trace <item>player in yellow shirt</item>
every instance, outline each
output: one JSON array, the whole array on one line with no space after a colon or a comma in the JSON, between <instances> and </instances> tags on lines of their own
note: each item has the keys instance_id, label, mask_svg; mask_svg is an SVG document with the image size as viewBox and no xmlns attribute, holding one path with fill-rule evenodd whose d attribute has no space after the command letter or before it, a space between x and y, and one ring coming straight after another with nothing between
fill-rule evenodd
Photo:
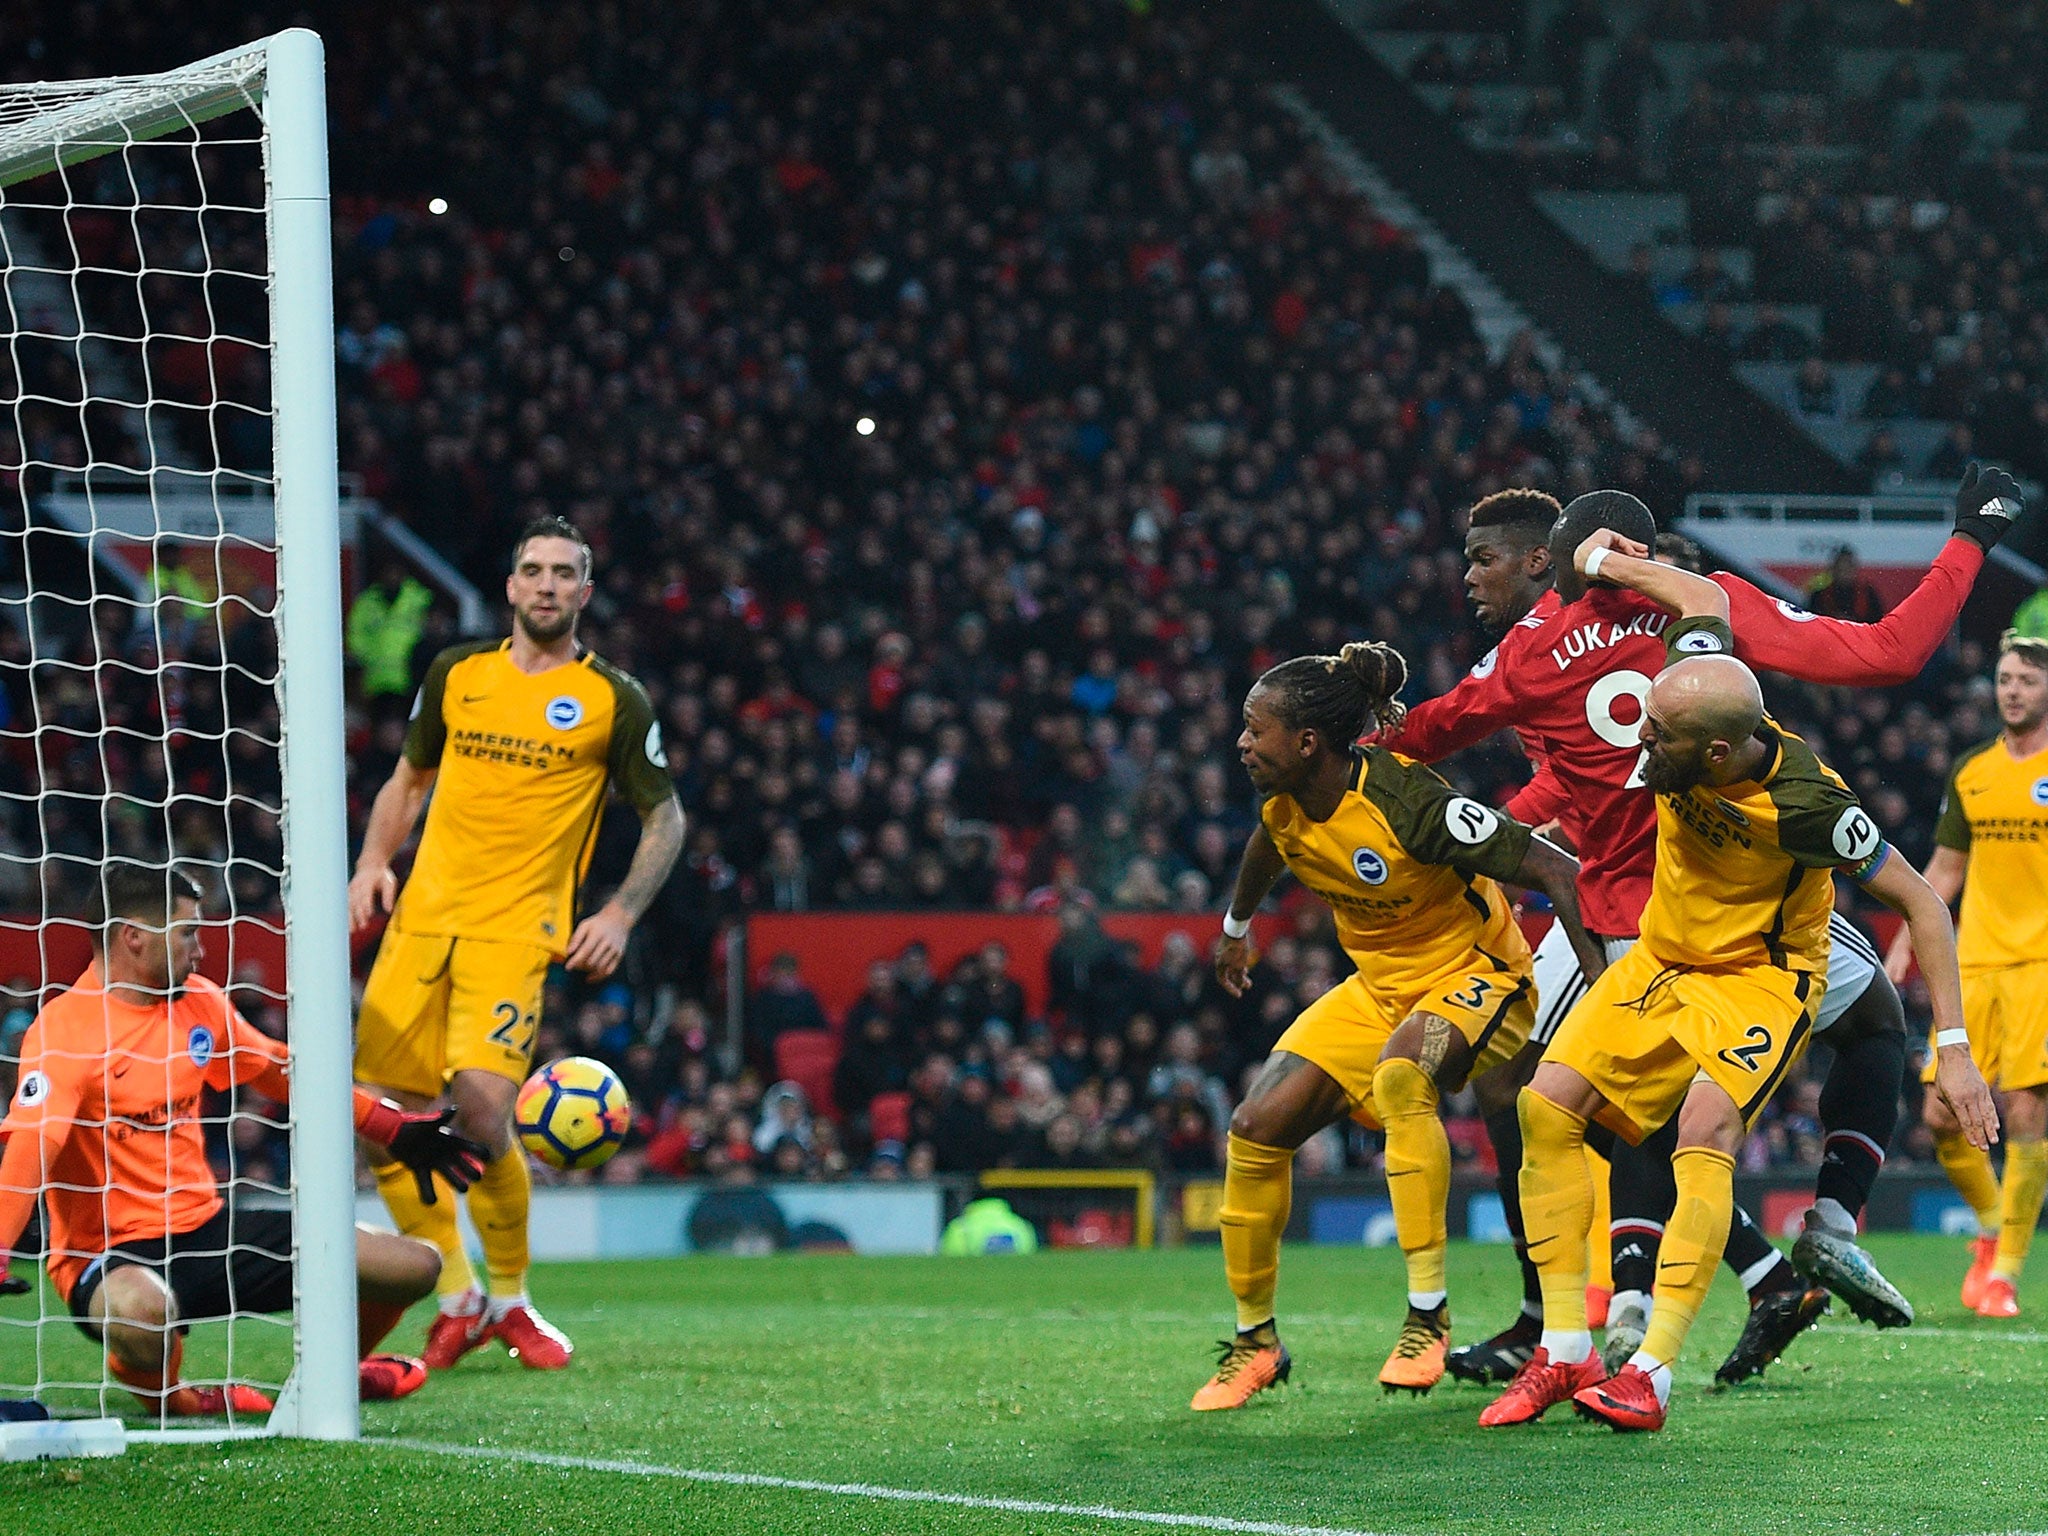
<instances>
[{"instance_id":1,"label":"player in yellow shirt","mask_svg":"<svg viewBox=\"0 0 2048 1536\"><path fill-rule=\"evenodd\" d=\"M1937 1095L1927 1096L1925 1114L1943 1166L1978 1218L1980 1229L1962 1291L1963 1304L1986 1317L2018 1316L2017 1286L2048 1189L2048 940L2048 641L2006 633L1994 681L2002 733L1956 760L1937 824L1926 880L1945 901L1962 898L1958 946L1968 1044L1980 1069L2004 1093L2005 1173L2001 1184L1985 1151L1971 1144ZM1902 943L1895 942L1885 966L1901 982L1910 959Z\"/></svg>"},{"instance_id":2,"label":"player in yellow shirt","mask_svg":"<svg viewBox=\"0 0 2048 1536\"><path fill-rule=\"evenodd\" d=\"M1644 783L1657 797L1657 841L1652 890L1637 944L1611 966L1564 1021L1519 1101L1525 1149L1520 1188L1529 1249L1543 1282L1544 1330L1535 1355L1479 1420L1486 1427L1530 1422L1564 1400L1619 1430L1657 1430L1665 1423L1672 1368L1718 1268L1732 1219L1734 1158L1743 1136L1805 1049L1825 988L1834 874L1842 870L1904 915L1929 978L1938 1022L1959 1024L1962 1004L1947 909L1923 879L1892 851L1851 791L1802 741L1767 718L1756 678L1734 655L1727 596L1714 582L1650 560L1645 547L1603 530L1581 544L1575 559L1580 574L1630 588L1680 613L1665 631L1667 664L1649 689L1641 732ZM1637 1353L1611 1377L1593 1347L1584 1309L1586 1239L1594 1201L1583 1149L1588 1120L1596 1119L1633 1144L1662 1126L1678 1112L1677 1206L1662 1238L1649 1328ZM1974 1140L1996 1135L1989 1091L1961 1048L1945 1050L1939 1087Z\"/></svg>"},{"instance_id":3,"label":"player in yellow shirt","mask_svg":"<svg viewBox=\"0 0 2048 1536\"><path fill-rule=\"evenodd\" d=\"M530 1175L512 1133L513 1100L530 1067L546 972L555 960L598 980L618 966L634 924L663 885L683 844L684 820L667 773L658 724L640 684L579 646L575 627L592 591L591 550L571 523L545 517L521 534L505 592L515 620L509 639L457 645L435 657L418 696L401 760L376 798L349 891L351 922L360 931L380 909L392 913L359 1010L355 1068L359 1083L412 1109L452 1100L458 1130L489 1148L492 1160L466 1198L485 1253L488 1295L480 1292L457 1230L452 1198L425 1204L407 1170L387 1159L375 1164L380 1190L401 1230L441 1250L440 1305L423 1357L436 1370L495 1337L529 1368L554 1369L569 1364L570 1342L537 1314L526 1294ZM641 837L624 881L606 903L578 921L578 904L608 786L619 792L641 816ZM402 897L392 863L425 806L426 822Z\"/></svg>"},{"instance_id":4,"label":"player in yellow shirt","mask_svg":"<svg viewBox=\"0 0 2048 1536\"><path fill-rule=\"evenodd\" d=\"M1444 1268L1451 1153L1438 1110L1439 1095L1516 1057L1535 1017L1531 953L1496 878L1547 893L1592 975L1604 961L1578 919L1575 860L1510 817L1454 792L1433 770L1384 749L1353 747L1370 728L1397 724L1407 665L1389 645L1353 642L1337 656L1299 657L1265 672L1246 698L1239 753L1256 790L1268 797L1243 855L1216 965L1223 986L1242 996L1254 962L1248 918L1287 870L1334 909L1339 939L1358 971L1310 1005L1286 1031L1230 1124L1221 1231L1227 1279L1237 1299L1238 1331L1223 1346L1218 1370L1190 1404L1198 1410L1235 1408L1288 1375L1292 1363L1278 1336L1274 1308L1280 1239L1290 1208L1292 1158L1308 1137L1348 1115L1385 1130L1389 1193L1408 1272L1408 1316L1380 1378L1383 1386L1426 1393L1441 1377L1451 1328Z\"/></svg>"}]
</instances>

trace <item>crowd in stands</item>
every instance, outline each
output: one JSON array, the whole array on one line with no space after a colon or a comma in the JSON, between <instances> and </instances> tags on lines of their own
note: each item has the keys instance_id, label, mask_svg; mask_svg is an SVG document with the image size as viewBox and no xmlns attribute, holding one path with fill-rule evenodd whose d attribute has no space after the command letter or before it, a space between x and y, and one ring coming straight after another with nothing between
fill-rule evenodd
<instances>
[{"instance_id":1,"label":"crowd in stands","mask_svg":"<svg viewBox=\"0 0 2048 1536\"><path fill-rule=\"evenodd\" d=\"M541 511L573 518L597 548L588 642L649 687L690 825L687 853L613 983L551 985L539 1052L596 1054L620 1069L639 1109L635 1138L602 1177L916 1176L1001 1164L1130 1164L1213 1173L1230 1109L1283 1023L1346 970L1321 906L1298 901L1240 1001L1215 985L1204 946L1257 807L1233 752L1243 691L1268 664L1365 634L1398 644L1421 697L1441 691L1485 651L1461 592L1461 510L1499 486L1627 487L1668 513L1705 470L1649 432L1629 433L1525 338L1489 359L1465 304L1266 94L1222 23L1163 6L786 2L572 7L465 3L373 6L330 41L337 206L336 286L343 470L494 594L516 529ZM844 1019L825 1016L796 956L752 955L743 1062L723 1059L722 929L747 912L985 908L1058 914L1063 930L1045 1016L1028 1017L1004 955L987 949L939 976L915 947L880 964ZM1987 731L1982 655L1964 649L1903 703L1876 693L1787 699L1917 858L1949 755ZM351 616L350 804L356 831L401 748L410 682L455 634L453 612L381 569ZM96 34L51 30L48 73L107 73L151 23L143 6L114 3ZM1148 970L1100 930L1097 911L1187 912L1190 932ZM1812 1160L1798 1086L1751 1148L1751 1162ZM1451 765L1466 789L1496 799L1526 771L1508 745ZM784 1073L779 1038L826 1034L836 1059L805 1088ZM616 877L637 829L629 815L604 824L594 878ZM1371 1163L1372 1139L1329 1132L1308 1155L1325 1166ZM93 737L44 741L45 773L87 773ZM223 687L202 624L184 661ZM33 854L48 828L17 815L11 834ZM1492 1155L1461 1119L1460 1158Z\"/></svg>"},{"instance_id":2,"label":"crowd in stands","mask_svg":"<svg viewBox=\"0 0 2048 1536\"><path fill-rule=\"evenodd\" d=\"M2030 478L2048 478L2048 312L2041 303L2048 248L2048 11L2039 3L1856 4L1830 0L1751 6L1670 0L1629 13L1577 0L1524 36L1520 7L1406 6L1390 23L1488 32L1474 44L1434 43L1409 65L1417 84L1526 83L1528 90L1504 145L1539 185L1684 193L1698 258L1688 270L1643 280L1660 304L1705 306L1701 333L1732 360L1857 362L1879 370L1859 399L1825 404L1875 422L1915 416L1957 424L1949 451L1923 473L1943 479L1974 451L2002 459ZM1864 445L1862 465L1880 477L1902 463L1895 433ZM1819 306L1818 337L1786 320L1787 305ZM1754 262L1740 274L1715 258L1725 247L1747 248ZM1878 68L1850 70L1848 49L1883 49ZM1472 92L1463 90L1450 109L1463 117L1480 111Z\"/></svg>"}]
</instances>

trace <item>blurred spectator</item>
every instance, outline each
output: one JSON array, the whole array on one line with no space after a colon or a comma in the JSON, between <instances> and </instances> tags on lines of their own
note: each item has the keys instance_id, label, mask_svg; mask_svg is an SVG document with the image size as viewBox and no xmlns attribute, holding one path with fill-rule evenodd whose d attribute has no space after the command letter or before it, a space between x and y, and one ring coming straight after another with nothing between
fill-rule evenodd
<instances>
[{"instance_id":1,"label":"blurred spectator","mask_svg":"<svg viewBox=\"0 0 2048 1536\"><path fill-rule=\"evenodd\" d=\"M1861 573L1859 560L1853 548L1845 545L1838 548L1827 569L1809 582L1805 594L1806 606L1815 613L1861 623L1873 623L1883 617L1885 609L1881 594Z\"/></svg>"}]
</instances>

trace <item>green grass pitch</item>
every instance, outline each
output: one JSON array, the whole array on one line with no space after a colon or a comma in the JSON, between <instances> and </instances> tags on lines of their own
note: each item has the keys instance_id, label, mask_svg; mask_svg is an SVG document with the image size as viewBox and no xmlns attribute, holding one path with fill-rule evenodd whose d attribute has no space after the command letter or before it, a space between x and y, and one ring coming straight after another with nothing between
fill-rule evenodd
<instances>
[{"instance_id":1,"label":"green grass pitch","mask_svg":"<svg viewBox=\"0 0 2048 1536\"><path fill-rule=\"evenodd\" d=\"M1802 1339L1762 1383L1715 1395L1707 1385L1738 1324L1733 1282L1722 1274L1679 1376L1673 1424L1662 1435L1622 1437L1558 1411L1530 1429L1482 1432L1474 1422L1489 1393L1448 1381L1424 1400L1384 1397L1374 1380L1400 1315L1400 1257L1389 1250L1295 1248L1283 1256L1282 1328L1297 1361L1296 1384L1236 1413L1194 1416L1185 1409L1231 1316L1214 1249L974 1260L799 1257L563 1265L536 1272L536 1298L577 1340L577 1362L559 1376L526 1372L497 1349L474 1357L408 1402L369 1408L363 1446L272 1443L134 1448L121 1460L0 1467L0 1522L42 1536L235 1531L613 1533L1113 1533L1176 1528L1094 1514L1029 1512L437 1454L392 1440L1135 1512L1404 1536L1511 1531L1659 1536L2008 1531L2048 1528L2048 1333L2030 1318L1997 1325L1965 1316L1955 1298L1963 1247L1955 1240L1880 1236L1871 1246L1922 1311L1915 1329L1882 1334L1839 1317ZM1508 1316L1515 1284L1507 1250L1459 1246L1450 1266L1461 1339ZM414 1314L395 1342L417 1348L425 1315Z\"/></svg>"}]
</instances>

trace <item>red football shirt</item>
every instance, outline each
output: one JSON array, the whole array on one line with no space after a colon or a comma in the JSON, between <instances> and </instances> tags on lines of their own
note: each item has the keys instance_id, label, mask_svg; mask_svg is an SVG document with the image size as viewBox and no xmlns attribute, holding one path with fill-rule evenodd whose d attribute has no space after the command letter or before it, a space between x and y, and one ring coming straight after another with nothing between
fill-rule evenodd
<instances>
[{"instance_id":1,"label":"red football shirt","mask_svg":"<svg viewBox=\"0 0 2048 1536\"><path fill-rule=\"evenodd\" d=\"M1550 591L1457 686L1409 712L1400 730L1382 743L1430 762L1512 727L1539 774L1516 802L1524 810L1553 812L1580 851L1580 906L1587 929L1606 936L1633 937L1649 893L1655 847L1655 800L1641 785L1639 731L1649 681L1662 667L1665 614L1640 595L1614 588L1595 588L1569 606ZM1729 596L1737 655L1753 667L1829 685L1889 686L1917 676L1952 628L1985 557L1974 541L1952 536L1914 591L1876 625L1814 616L1726 572L1711 577Z\"/></svg>"}]
</instances>

